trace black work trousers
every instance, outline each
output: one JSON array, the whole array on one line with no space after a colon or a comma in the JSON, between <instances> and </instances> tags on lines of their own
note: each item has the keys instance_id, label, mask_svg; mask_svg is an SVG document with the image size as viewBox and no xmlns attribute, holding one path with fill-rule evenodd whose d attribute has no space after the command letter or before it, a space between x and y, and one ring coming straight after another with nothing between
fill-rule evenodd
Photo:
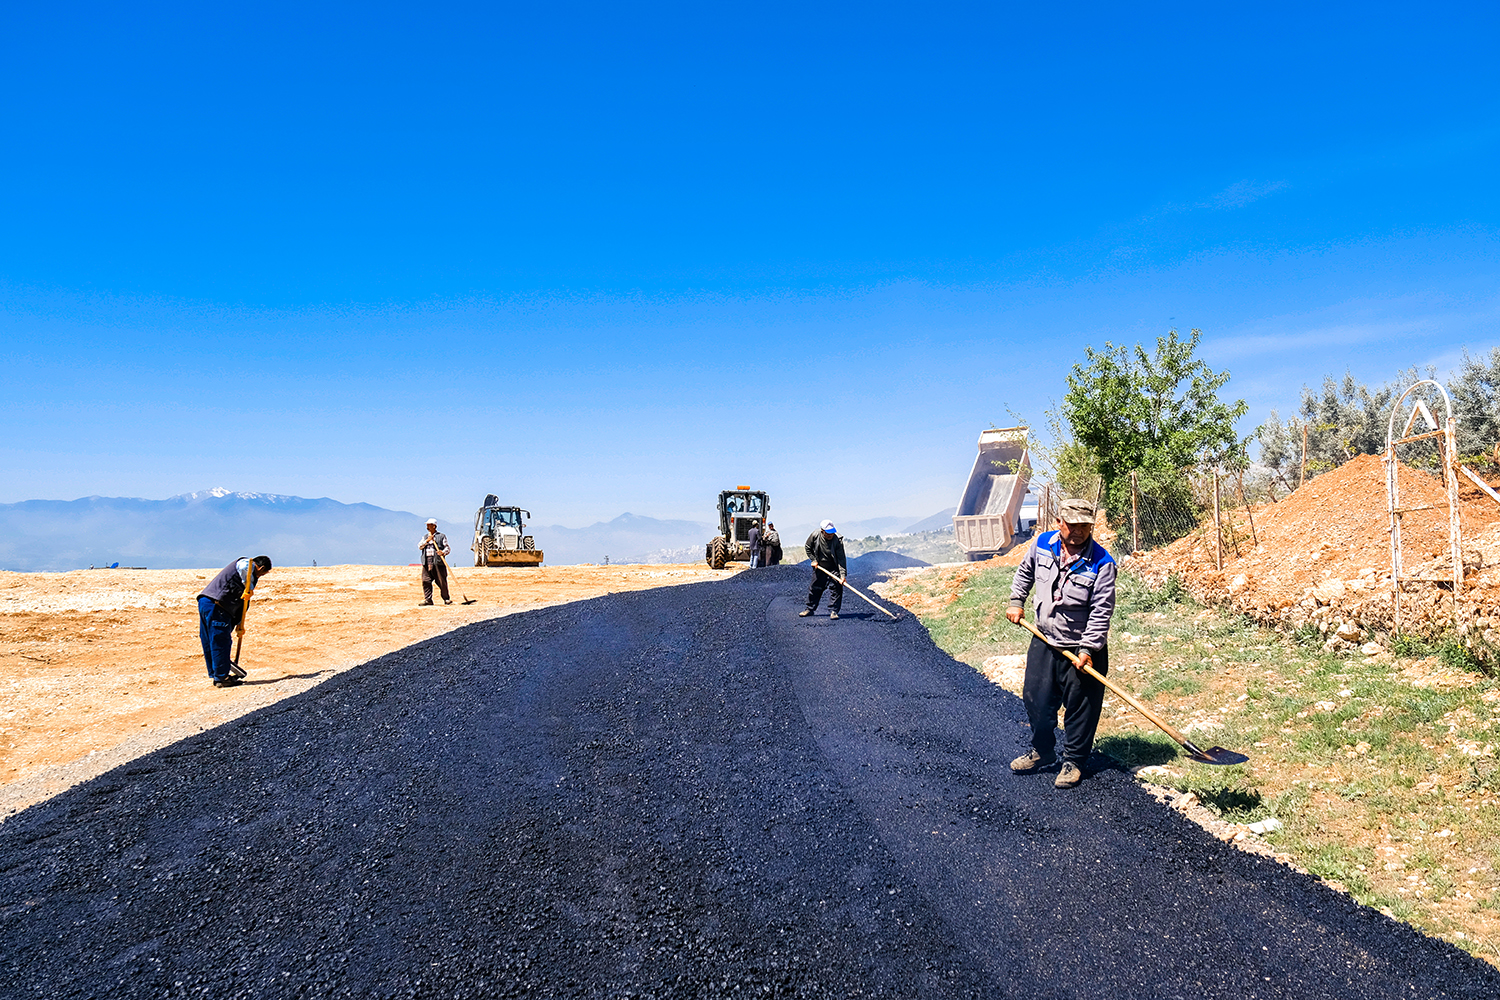
<instances>
[{"instance_id":1,"label":"black work trousers","mask_svg":"<svg viewBox=\"0 0 1500 1000\"><path fill-rule=\"evenodd\" d=\"M442 599L446 602L451 600L448 587L447 568L443 560L424 561L422 572L422 582L425 601L432 602L433 582L438 583Z\"/></svg>"},{"instance_id":2,"label":"black work trousers","mask_svg":"<svg viewBox=\"0 0 1500 1000\"><path fill-rule=\"evenodd\" d=\"M832 579L815 566L807 600L807 610L815 611L820 601L825 588L830 588L830 612L835 613L840 612L844 588L843 584L836 579Z\"/></svg>"},{"instance_id":3,"label":"black work trousers","mask_svg":"<svg viewBox=\"0 0 1500 1000\"><path fill-rule=\"evenodd\" d=\"M1056 728L1059 708L1065 709L1061 758L1082 767L1090 754L1102 711L1105 685L1079 670L1058 650L1033 637L1027 653L1023 690L1023 701L1032 729L1032 746L1045 758L1053 755L1056 747ZM1102 675L1108 673L1108 652L1106 648L1092 653L1092 667ZM1077 646L1069 650L1077 654Z\"/></svg>"}]
</instances>

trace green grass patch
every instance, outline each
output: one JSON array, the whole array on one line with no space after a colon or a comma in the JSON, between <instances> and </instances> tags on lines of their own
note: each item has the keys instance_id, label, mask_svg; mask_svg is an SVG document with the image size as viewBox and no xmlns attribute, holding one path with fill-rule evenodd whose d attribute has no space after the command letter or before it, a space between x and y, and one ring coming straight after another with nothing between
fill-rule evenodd
<instances>
[{"instance_id":1,"label":"green grass patch","mask_svg":"<svg viewBox=\"0 0 1500 1000\"><path fill-rule=\"evenodd\" d=\"M1312 626L1278 632L1243 616L1193 604L1177 580L1158 587L1123 571L1111 637L1111 676L1180 729L1195 720L1212 720L1217 727L1188 734L1202 746L1223 745L1251 755L1247 765L1219 768L1192 763L1171 739L1129 713L1107 711L1095 747L1127 767L1164 766L1150 780L1194 795L1226 821L1245 823L1274 816L1284 825L1266 838L1297 865L1343 885L1354 898L1433 933L1472 932L1500 907L1500 684L1484 672L1484 651L1443 638L1392 638L1393 651L1416 659L1397 660L1323 651L1324 635ZM1030 635L1004 621L1013 568L927 570L903 582L900 590L926 598L914 604L937 645L976 666L987 655L1024 652ZM1498 941L1482 935L1465 945L1494 960ZM1452 909L1451 897L1473 898L1469 911ZM1461 674L1458 682L1435 664L1428 657ZM1489 915L1463 924L1465 912Z\"/></svg>"}]
</instances>

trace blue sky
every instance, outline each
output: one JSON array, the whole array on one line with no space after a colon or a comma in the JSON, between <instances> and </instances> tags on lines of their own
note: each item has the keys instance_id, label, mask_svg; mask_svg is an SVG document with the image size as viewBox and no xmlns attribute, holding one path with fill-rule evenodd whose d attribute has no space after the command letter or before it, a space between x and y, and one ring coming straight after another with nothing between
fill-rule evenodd
<instances>
[{"instance_id":1,"label":"blue sky","mask_svg":"<svg viewBox=\"0 0 1500 1000\"><path fill-rule=\"evenodd\" d=\"M0 341L1 502L95 494L158 497L214 486L360 501L463 520L487 491L532 508L539 523L585 524L624 512L708 520L717 490L746 482L768 489L785 522L930 513L956 502L980 429L1019 413L1039 423L1086 345L1151 340L1171 327L1204 330L1204 355L1251 405L1244 432L1331 372L1382 383L1410 365L1448 366L1500 343L1498 18L1492 5L1245 6L1228 12L1197 5L919 6L453 5L428 11L393 5L52 5L13 6L0 15Z\"/></svg>"}]
</instances>

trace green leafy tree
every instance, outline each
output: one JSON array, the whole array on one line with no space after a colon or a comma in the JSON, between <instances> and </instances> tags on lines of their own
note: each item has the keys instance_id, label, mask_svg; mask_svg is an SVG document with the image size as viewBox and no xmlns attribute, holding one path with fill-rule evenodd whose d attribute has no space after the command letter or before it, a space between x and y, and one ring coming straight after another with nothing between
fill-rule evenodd
<instances>
[{"instance_id":1,"label":"green leafy tree","mask_svg":"<svg viewBox=\"0 0 1500 1000\"><path fill-rule=\"evenodd\" d=\"M1470 456L1469 461L1496 464L1496 449L1500 442L1500 347L1492 348L1488 358L1472 356L1465 350L1458 374L1447 386L1458 419L1457 444L1461 455Z\"/></svg>"},{"instance_id":2,"label":"green leafy tree","mask_svg":"<svg viewBox=\"0 0 1500 1000\"><path fill-rule=\"evenodd\" d=\"M1202 333L1195 328L1184 340L1175 329L1158 338L1154 354L1138 344L1131 348L1107 342L1103 351L1086 348L1087 364L1075 364L1067 379L1068 390L1062 402L1062 412L1072 430L1074 440L1091 454L1102 483L1102 498L1109 515L1118 525L1130 516L1130 474L1135 471L1142 493L1190 511L1196 508L1186 470L1202 462L1217 464L1237 462L1244 450L1233 425L1249 409L1243 400L1225 404L1218 396L1231 377L1228 371L1215 373L1195 355Z\"/></svg>"},{"instance_id":3,"label":"green leafy tree","mask_svg":"<svg viewBox=\"0 0 1500 1000\"><path fill-rule=\"evenodd\" d=\"M1431 369L1424 374L1413 368L1401 372L1394 380L1372 389L1346 372L1341 380L1326 375L1319 391L1303 386L1297 416L1283 421L1273 409L1269 420L1256 429L1255 436L1260 445L1260 461L1289 488L1297 485L1301 471L1304 428L1307 442L1306 473L1309 478L1338 467L1357 456L1384 453L1391 411L1397 396L1417 381L1435 376ZM1460 451L1496 425L1493 407L1495 387L1500 380L1500 350L1490 366L1465 355L1465 375L1450 386L1459 420ZM1436 400L1429 392L1421 396L1430 404ZM1468 428L1478 428L1477 432L1466 438Z\"/></svg>"}]
</instances>

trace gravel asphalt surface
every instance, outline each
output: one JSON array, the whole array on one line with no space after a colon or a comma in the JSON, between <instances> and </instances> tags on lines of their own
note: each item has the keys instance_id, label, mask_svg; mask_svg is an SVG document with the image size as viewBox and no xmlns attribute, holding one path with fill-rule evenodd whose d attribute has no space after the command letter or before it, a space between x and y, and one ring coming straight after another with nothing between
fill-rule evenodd
<instances>
[{"instance_id":1,"label":"gravel asphalt surface","mask_svg":"<svg viewBox=\"0 0 1500 1000\"><path fill-rule=\"evenodd\" d=\"M483 622L377 659L301 695L151 754L9 819L0 828L0 997L650 997L1399 998L1500 996L1498 971L1274 863L1222 844L1152 799L1102 757L1079 789L1055 791L1050 775L1013 777L1006 766L1028 743L1019 700L939 651L909 613L893 623L848 594L841 621L798 618L809 570L779 566L700 585L624 594Z\"/></svg>"}]
</instances>

